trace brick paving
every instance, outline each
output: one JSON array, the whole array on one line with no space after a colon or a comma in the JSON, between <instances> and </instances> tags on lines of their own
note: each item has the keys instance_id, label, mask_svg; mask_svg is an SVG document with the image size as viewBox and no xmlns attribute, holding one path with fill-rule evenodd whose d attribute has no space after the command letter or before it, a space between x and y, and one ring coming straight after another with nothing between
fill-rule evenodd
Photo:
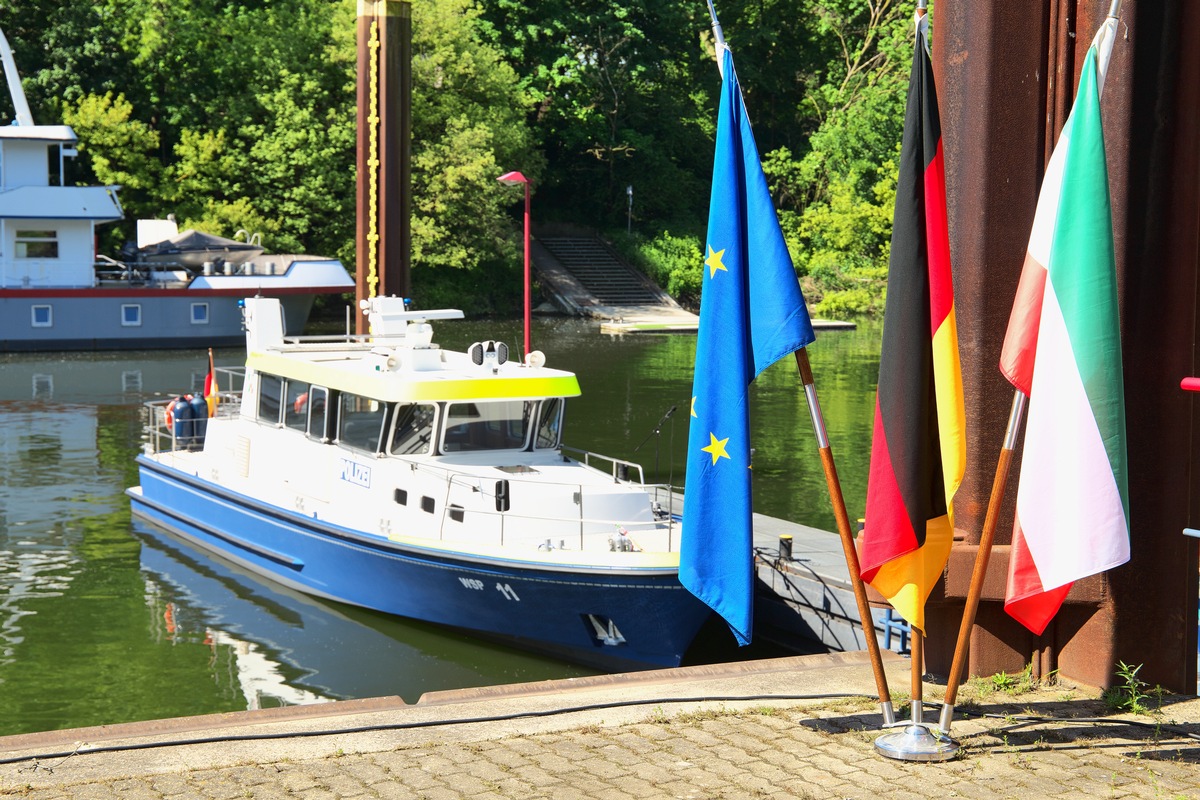
<instances>
[{"instance_id":1,"label":"brick paving","mask_svg":"<svg viewBox=\"0 0 1200 800\"><path fill-rule=\"evenodd\" d=\"M1113 716L1093 693L1063 688L974 698L965 686L950 734L961 748L953 761L926 763L885 758L874 750L882 719L870 698L777 700L770 694L802 694L810 675L773 668L760 673L686 675L684 680L535 689L406 707L398 701L350 714L299 717L234 715L225 726L157 728L145 737L135 726L86 731L93 746L123 748L150 742L154 747L41 758L75 732L0 739L0 757L30 756L0 766L0 796L113 800L272 798L419 798L425 800L697 798L996 798L1144 798L1167 799L1200 798L1200 699L1168 697L1159 713ZM841 664L819 680L839 682L854 665ZM585 706L589 708L525 718L513 714ZM639 704L611 707L613 696ZM217 740L170 745L185 738ZM697 701L697 693L726 699ZM275 739L244 740L267 732ZM754 700L729 700L740 692ZM934 685L925 699L938 696Z\"/></svg>"}]
</instances>

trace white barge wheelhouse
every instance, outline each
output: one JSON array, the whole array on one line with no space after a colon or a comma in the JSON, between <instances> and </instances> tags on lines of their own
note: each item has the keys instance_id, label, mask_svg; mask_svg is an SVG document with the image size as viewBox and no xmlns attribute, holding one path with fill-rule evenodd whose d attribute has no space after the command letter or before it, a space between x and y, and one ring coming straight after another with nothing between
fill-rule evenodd
<instances>
[{"instance_id":1,"label":"white barge wheelhouse","mask_svg":"<svg viewBox=\"0 0 1200 800\"><path fill-rule=\"evenodd\" d=\"M231 374L217 377L221 392L214 416L188 414L203 402L164 404L152 404L146 452L138 458L141 485L130 490L134 512L291 587L323 597L465 629L609 670L677 665L710 612L678 583L678 502L668 487L646 486L636 464L566 449L561 440L565 402L580 393L575 374L546 367L539 352L523 363L508 360L504 343L478 342L462 354L433 345L430 321L462 317L459 311L408 312L398 298L377 298L370 303L371 335L367 337L284 337L278 301L267 298L246 300L247 358L241 392L232 392Z\"/></svg>"},{"instance_id":2,"label":"white barge wheelhouse","mask_svg":"<svg viewBox=\"0 0 1200 800\"><path fill-rule=\"evenodd\" d=\"M254 293L282 299L288 331L302 333L317 295L352 292L355 283L339 260L311 255L265 254L258 242L226 240L189 231L179 234L174 220L138 220L138 245L118 260L96 253L97 227L125 219L116 186L80 186L66 180L71 160L78 155L78 137L70 126L34 124L7 39L0 31L0 55L14 110L14 124L0 126L0 352L187 348L239 344L243 337L239 300Z\"/></svg>"}]
</instances>

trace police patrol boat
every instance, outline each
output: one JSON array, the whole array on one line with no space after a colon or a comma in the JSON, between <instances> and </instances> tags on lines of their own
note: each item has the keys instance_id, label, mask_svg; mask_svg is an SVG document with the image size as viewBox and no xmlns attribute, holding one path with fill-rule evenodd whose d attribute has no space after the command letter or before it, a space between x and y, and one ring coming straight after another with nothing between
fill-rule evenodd
<instances>
[{"instance_id":1,"label":"police patrol boat","mask_svg":"<svg viewBox=\"0 0 1200 800\"><path fill-rule=\"evenodd\" d=\"M463 317L458 310L410 311L398 297L362 301L372 332L366 336L285 337L278 299L258 297L244 300L247 355L244 369L217 371L210 397L148 402L145 450L137 459L141 484L127 491L135 514L280 583L316 596L453 627L610 671L678 665L710 611L678 583L679 508L669 487L646 485L639 464L564 447L561 438L566 400L581 393L575 374L547 367L540 351L512 361L504 342L478 342L460 353L433 344L431 322Z\"/></svg>"}]
</instances>

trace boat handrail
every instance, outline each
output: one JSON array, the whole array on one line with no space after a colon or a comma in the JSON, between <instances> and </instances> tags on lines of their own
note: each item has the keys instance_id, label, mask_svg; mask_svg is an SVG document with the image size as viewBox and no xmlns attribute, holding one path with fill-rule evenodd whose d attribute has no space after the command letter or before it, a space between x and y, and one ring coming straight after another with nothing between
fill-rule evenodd
<instances>
[{"instance_id":1,"label":"boat handrail","mask_svg":"<svg viewBox=\"0 0 1200 800\"><path fill-rule=\"evenodd\" d=\"M615 482L634 483L628 476L631 468L637 472L637 484L646 485L642 466L635 462L604 455L565 445L559 448L563 451L569 451L578 455L577 459L583 462L587 466L598 469L591 464L591 458L609 462L611 466L611 474Z\"/></svg>"},{"instance_id":2,"label":"boat handrail","mask_svg":"<svg viewBox=\"0 0 1200 800\"><path fill-rule=\"evenodd\" d=\"M506 523L513 521L530 520L540 523L558 523L578 525L578 550L586 550L586 541L607 538L611 539L615 534L625 535L666 531L667 537L665 552L672 552L676 543L675 532L681 523L673 517L649 520L641 519L636 520L575 516L567 517L548 515L542 512L525 514L509 511L496 511L485 508L463 508L443 501L438 540L454 542L460 538L447 534L447 518L454 513L483 517L494 517L499 519L498 546L506 546ZM593 530L599 527L610 530ZM560 536L560 541L567 541Z\"/></svg>"},{"instance_id":3,"label":"boat handrail","mask_svg":"<svg viewBox=\"0 0 1200 800\"><path fill-rule=\"evenodd\" d=\"M267 349L280 352L321 352L354 351L368 352L376 347L384 345L394 345L403 341L403 337L391 337L383 338L367 334L342 334L338 335L286 336L281 343L270 345Z\"/></svg>"},{"instance_id":4,"label":"boat handrail","mask_svg":"<svg viewBox=\"0 0 1200 800\"><path fill-rule=\"evenodd\" d=\"M168 411L180 395L161 397L143 402L143 446L149 453L191 449L198 444L194 437L178 437L174 424L168 424ZM215 411L211 418L227 418L237 416L240 409L246 370L243 366L215 367L218 390Z\"/></svg>"},{"instance_id":5,"label":"boat handrail","mask_svg":"<svg viewBox=\"0 0 1200 800\"><path fill-rule=\"evenodd\" d=\"M451 500L451 487L456 485L485 495L486 478L476 473L460 472L434 464L427 464L411 461L413 470L432 472L436 470L445 473L446 491L441 504L442 511L438 537L445 540L447 516L456 512L500 517L499 544L504 545L505 522L509 518L526 518L578 525L580 549L584 546L585 537L597 533L587 534L587 527L600 525L633 530L660 530L665 527L668 532L668 551L673 544L673 532L677 517L673 506L678 495L674 487L664 484L640 484L650 497L654 514L654 519L623 520L591 518L583 516L584 501L588 498L588 489L603 490L599 487L589 487L579 483L538 480L536 485L543 486L550 485L573 488L575 496L580 498L578 517L547 516L543 511L534 516L507 511L492 511L485 508L462 508L454 506ZM525 481L517 477L503 479L518 485ZM667 507L663 510L660 493L666 493ZM421 467L431 467L427 471Z\"/></svg>"}]
</instances>

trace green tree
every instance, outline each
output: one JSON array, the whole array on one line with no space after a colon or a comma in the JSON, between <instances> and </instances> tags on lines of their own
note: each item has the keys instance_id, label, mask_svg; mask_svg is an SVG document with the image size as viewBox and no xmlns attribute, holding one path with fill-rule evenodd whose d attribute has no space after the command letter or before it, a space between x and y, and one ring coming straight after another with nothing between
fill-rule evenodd
<instances>
[{"instance_id":1,"label":"green tree","mask_svg":"<svg viewBox=\"0 0 1200 800\"><path fill-rule=\"evenodd\" d=\"M902 136L904 106L913 37L908 8L888 0L838 0L814 5L815 35L839 45L817 86L810 86L803 101L819 124L798 157L785 148L768 153L763 163L777 200L782 224L800 274L805 276L806 296L820 315L837 317L881 312L886 282L892 212L894 207L896 160Z\"/></svg>"},{"instance_id":2,"label":"green tree","mask_svg":"<svg viewBox=\"0 0 1200 800\"><path fill-rule=\"evenodd\" d=\"M429 295L465 292L480 309L511 308L521 290L515 269L521 260L509 210L522 208L520 195L498 184L496 180L505 171L519 170L537 184L543 172L543 162L536 150L523 113L528 99L511 67L504 63L496 49L480 39L476 22L479 13L468 0L439 0L413 6L413 281L426 292L425 305L435 304ZM433 270L477 272L467 281L460 275L442 275L443 286L439 288ZM481 277L489 273L499 284L488 287Z\"/></svg>"},{"instance_id":3,"label":"green tree","mask_svg":"<svg viewBox=\"0 0 1200 800\"><path fill-rule=\"evenodd\" d=\"M40 0L36 2L0 2L0 26L10 44L35 122L49 125L60 119L62 103L78 103L85 95L132 94L124 81L131 74L130 59L120 46L116 29L111 24L112 15L106 3L80 3L73 0ZM6 124L13 116L8 103L0 103L0 124Z\"/></svg>"},{"instance_id":4,"label":"green tree","mask_svg":"<svg viewBox=\"0 0 1200 800\"><path fill-rule=\"evenodd\" d=\"M627 186L635 186L638 216L648 220L683 219L691 223L704 211L703 188L711 157L711 138L716 70L702 46L708 25L704 5L684 0L654 0L633 5L609 0L496 0L482 5L484 29L518 71L529 94L528 112L551 167L541 188L543 219L556 216L570 221L587 220L598 227L626 222Z\"/></svg>"}]
</instances>

